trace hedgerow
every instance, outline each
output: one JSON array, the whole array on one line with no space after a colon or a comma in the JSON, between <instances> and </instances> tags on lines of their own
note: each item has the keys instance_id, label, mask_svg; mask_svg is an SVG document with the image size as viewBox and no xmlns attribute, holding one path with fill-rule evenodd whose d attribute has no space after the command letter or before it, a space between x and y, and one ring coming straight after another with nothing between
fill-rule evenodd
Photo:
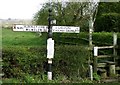
<instances>
[{"instance_id":1,"label":"hedgerow","mask_svg":"<svg viewBox=\"0 0 120 85\"><path fill-rule=\"evenodd\" d=\"M48 69L47 68L46 47L47 46L41 46L43 47L9 47L3 48L2 56L3 60L3 66L4 78L24 78L25 73L26 74L37 75L41 75L41 78L44 73L45 75ZM90 53L87 49L87 47L79 46L73 46L64 45L60 46L55 46L55 56L54 56L52 68L53 68L53 73L54 79L57 79L60 75L64 75L67 78L77 77L85 77L87 73L88 64L87 63L88 57L90 57Z\"/></svg>"}]
</instances>

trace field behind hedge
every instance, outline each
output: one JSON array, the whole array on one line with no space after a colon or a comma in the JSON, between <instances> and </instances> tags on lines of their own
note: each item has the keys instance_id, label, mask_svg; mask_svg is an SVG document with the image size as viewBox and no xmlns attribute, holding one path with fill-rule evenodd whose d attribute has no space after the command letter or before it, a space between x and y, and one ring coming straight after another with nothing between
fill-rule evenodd
<instances>
[{"instance_id":1,"label":"field behind hedge","mask_svg":"<svg viewBox=\"0 0 120 85\"><path fill-rule=\"evenodd\" d=\"M42 37L41 35L40 37L38 33L26 32L13 32L12 29L2 29L1 36L2 34L1 38L2 36L1 40L2 38L2 47L7 46L7 47L10 46L35 46L40 47L38 46L46 45L47 35L47 33L42 33ZM62 33L64 34L58 33L53 33L53 38L55 41L55 45L58 44L58 45L61 44L65 45L65 44L69 45L67 44L72 45L87 45L88 47L89 43L89 33L85 32L80 32L79 34L69 33L71 34L67 33ZM93 33L93 44L97 46L98 44L98 46L111 45L113 44L113 33L111 32L97 32ZM118 45L120 45L120 33L116 33L118 34Z\"/></svg>"},{"instance_id":2,"label":"field behind hedge","mask_svg":"<svg viewBox=\"0 0 120 85\"><path fill-rule=\"evenodd\" d=\"M46 37L47 39L46 34L43 34L41 38L38 33L33 33L35 32L31 33L33 32L16 32L12 31L12 29L7 28L3 28L2 31L2 47L5 48L3 47L16 46L41 46L46 44Z\"/></svg>"}]
</instances>

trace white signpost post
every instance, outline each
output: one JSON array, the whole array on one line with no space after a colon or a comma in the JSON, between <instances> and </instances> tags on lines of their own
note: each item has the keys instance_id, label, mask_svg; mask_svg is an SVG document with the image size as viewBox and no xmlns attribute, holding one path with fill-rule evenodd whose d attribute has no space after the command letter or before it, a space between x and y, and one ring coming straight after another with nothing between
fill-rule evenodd
<instances>
[{"instance_id":1,"label":"white signpost post","mask_svg":"<svg viewBox=\"0 0 120 85\"><path fill-rule=\"evenodd\" d=\"M49 38L47 41L47 58L51 58L50 59L54 57L54 40L51 39L53 38Z\"/></svg>"},{"instance_id":2,"label":"white signpost post","mask_svg":"<svg viewBox=\"0 0 120 85\"><path fill-rule=\"evenodd\" d=\"M14 25L13 27L13 31L18 31L33 32L48 32L48 26L34 25ZM49 68L50 71L48 71L48 80L52 80L52 74L51 70L52 60L54 57L54 40L51 39L53 38L48 38L47 43L47 53L48 63L50 67ZM52 26L52 32L67 33L79 33L80 31L80 27L68 26Z\"/></svg>"},{"instance_id":3,"label":"white signpost post","mask_svg":"<svg viewBox=\"0 0 120 85\"><path fill-rule=\"evenodd\" d=\"M51 80L52 80L52 71L51 70L52 60L54 56L54 40L51 39L53 38L48 38L47 43L47 55L49 67L48 75L48 79Z\"/></svg>"}]
</instances>

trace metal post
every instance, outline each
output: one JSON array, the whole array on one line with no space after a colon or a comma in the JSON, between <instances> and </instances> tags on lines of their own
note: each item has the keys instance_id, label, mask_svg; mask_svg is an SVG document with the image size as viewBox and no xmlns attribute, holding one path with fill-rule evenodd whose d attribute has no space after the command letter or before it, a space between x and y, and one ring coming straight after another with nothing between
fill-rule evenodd
<instances>
[{"instance_id":1,"label":"metal post","mask_svg":"<svg viewBox=\"0 0 120 85\"><path fill-rule=\"evenodd\" d=\"M48 25L48 40L51 39L52 39L52 31L51 22L51 18L52 14L51 16L52 11L51 4L51 0L49 0L49 8L48 12L49 12ZM50 58L48 58L48 80L52 80L52 59ZM48 44L48 43L47 42L47 44Z\"/></svg>"},{"instance_id":2,"label":"metal post","mask_svg":"<svg viewBox=\"0 0 120 85\"><path fill-rule=\"evenodd\" d=\"M48 59L48 80L52 80L52 59Z\"/></svg>"},{"instance_id":3,"label":"metal post","mask_svg":"<svg viewBox=\"0 0 120 85\"><path fill-rule=\"evenodd\" d=\"M51 20L52 13L51 15L52 12L51 3L50 1L49 6L50 6L48 12L49 12L48 23L48 38L52 38L52 29L51 22L52 18Z\"/></svg>"}]
</instances>

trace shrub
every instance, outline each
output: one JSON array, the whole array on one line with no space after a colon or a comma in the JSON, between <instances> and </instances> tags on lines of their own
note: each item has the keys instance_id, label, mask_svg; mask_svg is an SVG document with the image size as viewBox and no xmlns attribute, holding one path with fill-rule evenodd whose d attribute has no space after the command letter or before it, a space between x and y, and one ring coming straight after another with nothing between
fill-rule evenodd
<instances>
[{"instance_id":1,"label":"shrub","mask_svg":"<svg viewBox=\"0 0 120 85\"><path fill-rule=\"evenodd\" d=\"M101 16L96 19L95 26L95 31L98 32L104 31L109 32L113 31L120 32L120 28L119 30L120 26L119 24L120 22L120 14L118 13L103 13Z\"/></svg>"},{"instance_id":2,"label":"shrub","mask_svg":"<svg viewBox=\"0 0 120 85\"><path fill-rule=\"evenodd\" d=\"M89 33L86 33L82 32L78 34L60 34L62 35L58 34L60 35L56 37L56 35L54 39L56 43L57 44L63 44L61 45L66 44L75 45L73 44L78 45L89 45ZM113 33L111 32L94 32L92 36L93 36L93 44L97 46L100 46L113 45ZM118 39L120 37L120 33L118 33ZM119 45L119 42L118 43Z\"/></svg>"},{"instance_id":3,"label":"shrub","mask_svg":"<svg viewBox=\"0 0 120 85\"><path fill-rule=\"evenodd\" d=\"M44 59L45 61L45 56L41 54L41 55L38 56L38 54L36 54L30 50L32 50L32 48L22 47L9 47L7 48L3 48L3 53L2 51L3 55L2 54L3 58L2 56L3 60L3 64L4 62L3 67L3 72L5 73L5 77L17 77L21 76L20 72L30 73L33 74L37 74L41 72L43 70L42 66Z\"/></svg>"},{"instance_id":4,"label":"shrub","mask_svg":"<svg viewBox=\"0 0 120 85\"><path fill-rule=\"evenodd\" d=\"M89 53L88 49L85 49L88 47L81 46L77 46L79 45L74 46L62 45L63 46L58 46L58 47L54 49L56 50L55 53L54 64L53 64L55 68L54 71L56 73L59 75L62 73L63 74L69 78L74 76L75 78L75 76L80 77L85 77L86 75L87 68L87 64L86 64L88 60L88 59L90 56L90 51Z\"/></svg>"},{"instance_id":5,"label":"shrub","mask_svg":"<svg viewBox=\"0 0 120 85\"><path fill-rule=\"evenodd\" d=\"M3 53L2 51L3 59L3 71L5 75L3 76L6 78L23 78L24 74L38 75L42 75L41 76L46 72L47 72L47 67L46 50L46 46L42 46L44 47L11 47L3 48ZM63 75L67 77L68 78L75 76L81 77L85 77L86 76L87 66L86 62L88 58L90 55L89 51L86 48L88 47L78 46L72 46L64 45L66 46L61 45L63 46L55 46L55 55L53 61L53 72L54 78L55 80L58 76Z\"/></svg>"}]
</instances>

